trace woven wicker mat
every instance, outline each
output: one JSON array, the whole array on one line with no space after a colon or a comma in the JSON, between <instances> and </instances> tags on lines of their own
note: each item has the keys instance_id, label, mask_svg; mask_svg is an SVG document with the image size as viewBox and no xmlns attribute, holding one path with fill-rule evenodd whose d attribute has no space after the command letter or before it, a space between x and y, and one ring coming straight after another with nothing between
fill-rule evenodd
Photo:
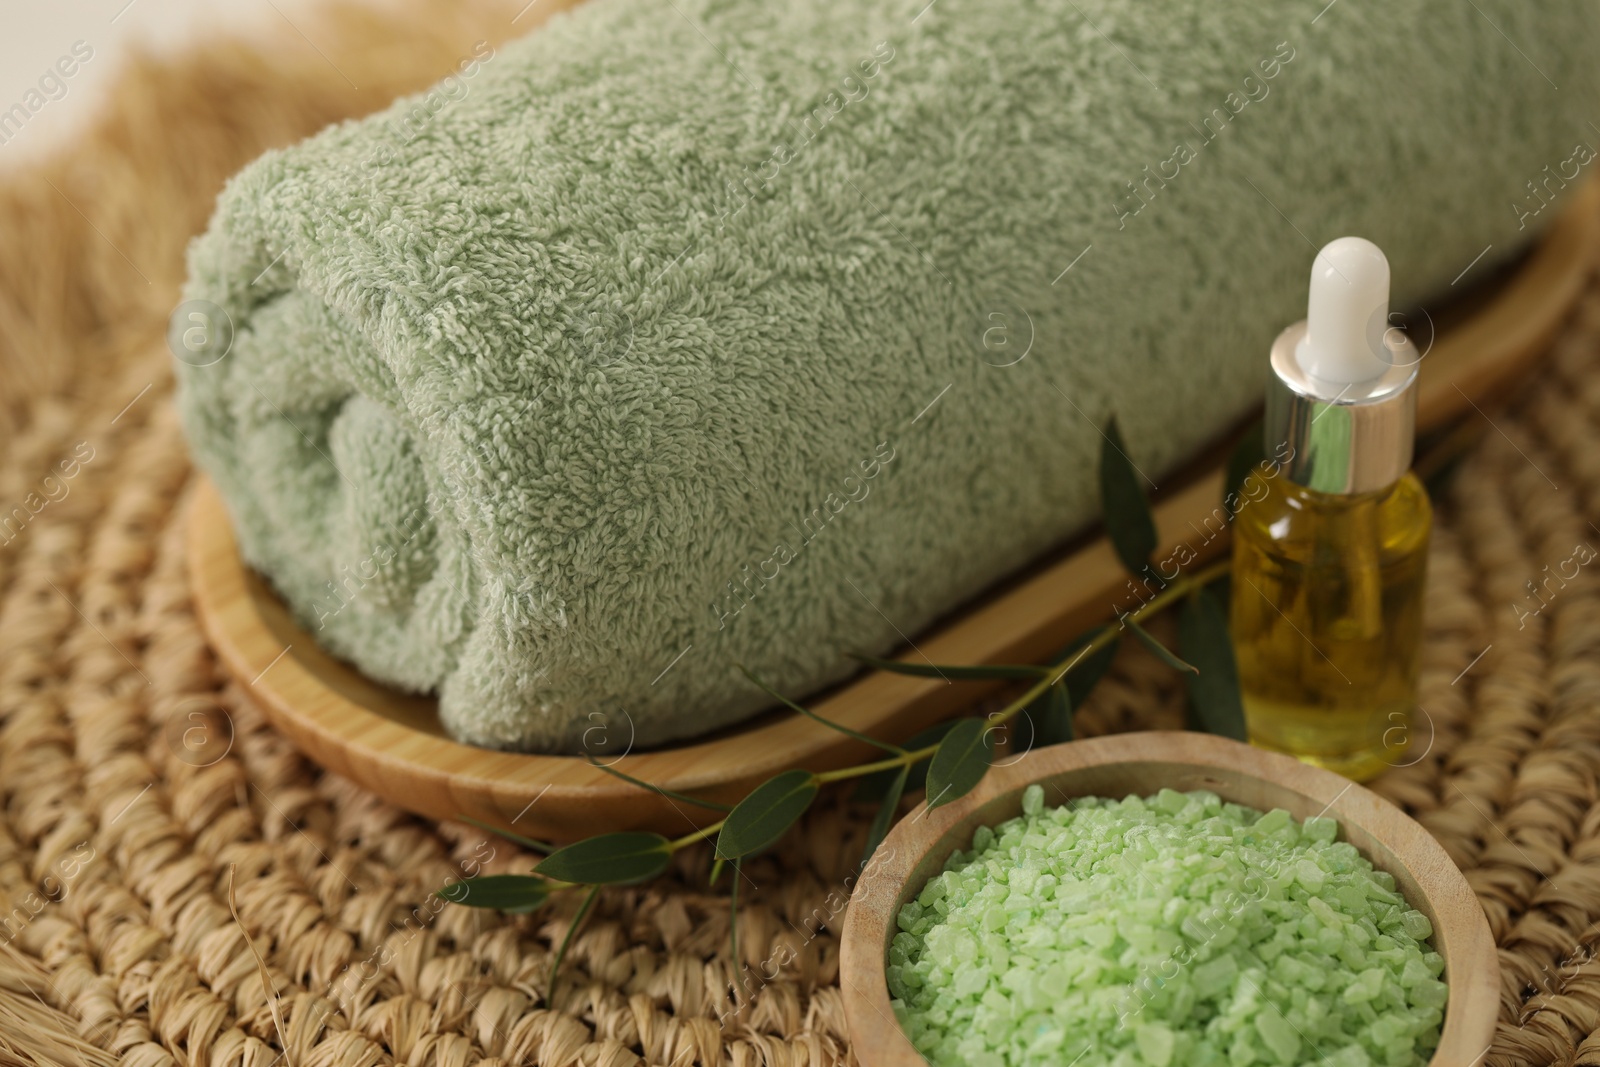
<instances>
[{"instance_id":1,"label":"woven wicker mat","mask_svg":"<svg viewBox=\"0 0 1600 1067\"><path fill-rule=\"evenodd\" d=\"M772 855L748 865L739 941L752 968L788 943L796 959L752 998L731 1003L726 896L702 888L708 855L689 852L667 881L605 894L572 951L566 979L550 1003L543 975L571 908L515 919L442 905L430 894L476 864L492 872L526 869L534 858L466 826L425 824L312 767L270 730L209 654L188 604L182 516L192 473L174 420L162 333L181 275L182 243L202 225L221 178L265 147L374 106L449 69L479 38L500 39L534 20L426 0L398 19L346 14L285 33L271 64L246 45L215 43L167 66L143 61L127 71L102 124L80 137L71 155L0 184L0 516L27 515L0 533L0 884L10 910L0 926L0 1063L366 1067L373 1064L830 1064L850 1061L836 977L842 885L860 851L865 816L831 797ZM1478 892L1500 945L1505 984L1499 1037L1485 1063L1600 1064L1600 797L1600 595L1589 567L1567 580L1577 546L1600 543L1591 520L1600 500L1600 295L1591 293L1537 384L1494 420L1443 501L1432 563L1417 762L1377 783L1438 836ZM1082 733L1179 724L1179 697L1169 678L1132 649L1078 717ZM227 756L196 766L180 736L197 724L232 736Z\"/></svg>"}]
</instances>

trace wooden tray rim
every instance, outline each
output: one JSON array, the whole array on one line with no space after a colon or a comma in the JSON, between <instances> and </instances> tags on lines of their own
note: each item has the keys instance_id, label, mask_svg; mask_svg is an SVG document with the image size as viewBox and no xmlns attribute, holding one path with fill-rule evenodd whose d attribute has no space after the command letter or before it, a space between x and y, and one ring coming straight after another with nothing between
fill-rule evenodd
<instances>
[{"instance_id":1,"label":"wooden tray rim","mask_svg":"<svg viewBox=\"0 0 1600 1067\"><path fill-rule=\"evenodd\" d=\"M262 619L234 539L225 508L213 485L202 478L194 491L188 523L190 572L196 610L208 638L229 671L272 722L321 765L362 783L396 804L439 819L467 816L505 826L541 804L531 823L561 837L605 823L607 829L701 826L716 816L638 790L577 757L514 753L471 747L403 724L329 687L301 659L335 663L305 635L306 648L287 649ZM1600 234L1600 184L1591 183L1576 196L1503 290L1455 331L1441 337L1423 365L1419 399L1419 429L1435 428L1525 371L1548 344L1585 283ZM917 640L918 659L966 663L1035 660L1108 615L1125 581L1121 568L1103 535ZM672 790L723 800L738 798L763 779L793 766L824 770L864 758L872 749L797 715L788 714L717 739L628 754L628 773ZM995 686L924 679L873 670L829 694L813 710L866 733L899 738L973 703ZM1155 505L1162 554L1191 537L1190 518L1211 512L1221 495L1221 472L1214 470ZM1202 546L1202 560L1226 548L1225 535Z\"/></svg>"}]
</instances>

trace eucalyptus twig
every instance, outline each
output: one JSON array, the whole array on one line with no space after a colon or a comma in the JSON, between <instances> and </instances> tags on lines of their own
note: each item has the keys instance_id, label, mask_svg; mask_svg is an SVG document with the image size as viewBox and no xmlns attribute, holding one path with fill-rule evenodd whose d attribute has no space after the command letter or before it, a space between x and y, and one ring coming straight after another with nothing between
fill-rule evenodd
<instances>
[{"instance_id":1,"label":"eucalyptus twig","mask_svg":"<svg viewBox=\"0 0 1600 1067\"><path fill-rule=\"evenodd\" d=\"M1118 630L1108 628L1086 644L1074 659L1054 673L1041 678L1019 697L988 719L991 726L1008 722L1051 687L1064 680L1069 671L1081 661L1114 642L1118 636ZM1138 609L1123 617L1136 625L1191 593L1200 589L1229 573L1229 563L1223 560L1188 576L1179 578ZM861 777L868 774L914 764L932 757L939 745L930 745L900 756L861 765L817 773L815 777L824 784ZM1196 670L1191 665L1184 664L1185 670Z\"/></svg>"},{"instance_id":2,"label":"eucalyptus twig","mask_svg":"<svg viewBox=\"0 0 1600 1067\"><path fill-rule=\"evenodd\" d=\"M875 747L899 756L905 755L906 750L900 746L879 740L827 719L787 698L761 681L756 675L744 667L739 665L739 670L754 684L792 710L796 711L823 725Z\"/></svg>"},{"instance_id":3,"label":"eucalyptus twig","mask_svg":"<svg viewBox=\"0 0 1600 1067\"><path fill-rule=\"evenodd\" d=\"M518 834L486 822L471 817L463 816L459 820L519 844L533 851L547 855L556 850L557 846L552 844Z\"/></svg>"},{"instance_id":4,"label":"eucalyptus twig","mask_svg":"<svg viewBox=\"0 0 1600 1067\"><path fill-rule=\"evenodd\" d=\"M1208 587L1229 572L1226 560L1165 581L1150 562L1159 542L1143 485L1114 423L1108 427L1100 465L1101 499L1106 531L1124 567L1137 578L1161 582L1160 591L1131 611L1083 635L1046 664L938 665L855 657L873 669L958 681L1029 683L1024 691L988 717L968 716L932 727L901 745L877 739L819 715L772 688L742 666L745 676L781 703L825 727L884 751L885 758L828 771L786 770L765 781L733 807L675 792L591 760L594 766L642 789L722 814L716 821L673 839L641 830L605 834L559 848L507 834L546 855L531 875L491 875L448 885L439 895L457 903L524 913L541 906L552 893L583 887L588 891L553 960L548 995L553 996L561 961L602 885L638 884L666 873L673 855L706 841L715 841L709 881L713 886L726 866L734 869L730 900L730 951L738 971L738 899L743 860L774 845L808 810L823 785L858 779L857 799L875 799L880 807L869 828L863 863L869 860L896 818L904 792L924 789L929 809L967 795L981 780L994 760L996 729L1024 714L1033 728L1028 742L1064 743L1072 738L1072 712L1107 670L1124 630L1128 630L1164 664L1183 673L1188 686L1193 723L1211 732L1241 738L1245 728L1224 604ZM1151 636L1142 623L1180 602L1180 657ZM1260 444L1247 436L1229 466L1229 484L1249 473Z\"/></svg>"},{"instance_id":5,"label":"eucalyptus twig","mask_svg":"<svg viewBox=\"0 0 1600 1067\"><path fill-rule=\"evenodd\" d=\"M553 1003L561 966L569 947L599 894L600 886L596 885L591 887L573 918L552 961L547 982L546 1004Z\"/></svg>"},{"instance_id":6,"label":"eucalyptus twig","mask_svg":"<svg viewBox=\"0 0 1600 1067\"><path fill-rule=\"evenodd\" d=\"M674 853L708 838L720 832L726 820L717 821L683 836L668 842L669 849Z\"/></svg>"},{"instance_id":7,"label":"eucalyptus twig","mask_svg":"<svg viewBox=\"0 0 1600 1067\"><path fill-rule=\"evenodd\" d=\"M655 784L643 781L618 770L613 766L595 761L591 755L590 762L595 768L639 787L656 793L667 798L680 800L688 804L722 812L732 811L731 806L691 796L670 790Z\"/></svg>"}]
</instances>

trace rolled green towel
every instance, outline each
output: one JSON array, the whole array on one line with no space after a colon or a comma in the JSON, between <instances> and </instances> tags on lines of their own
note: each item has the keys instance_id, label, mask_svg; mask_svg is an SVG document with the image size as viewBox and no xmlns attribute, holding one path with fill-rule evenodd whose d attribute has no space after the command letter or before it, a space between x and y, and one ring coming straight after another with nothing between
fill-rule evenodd
<instances>
[{"instance_id":1,"label":"rolled green towel","mask_svg":"<svg viewBox=\"0 0 1600 1067\"><path fill-rule=\"evenodd\" d=\"M1513 251L1555 213L1544 201L1589 163L1600 43L1592 4L1485 1L1141 3L1121 0L593 0L523 41L463 57L462 70L434 91L266 156L231 181L192 256L188 298L220 305L233 325L230 349L201 329L180 352L180 403L196 457L227 498L245 559L266 574L318 640L378 680L439 695L444 725L461 740L496 747L573 752L599 721L652 745L729 724L770 703L734 665L797 697L848 676L847 650L883 653L1093 519L1100 428L1116 414L1138 468L1154 482L1258 401L1271 337L1301 314L1314 249L1345 232L1373 238L1389 252L1400 299L1431 293Z\"/></svg>"}]
</instances>

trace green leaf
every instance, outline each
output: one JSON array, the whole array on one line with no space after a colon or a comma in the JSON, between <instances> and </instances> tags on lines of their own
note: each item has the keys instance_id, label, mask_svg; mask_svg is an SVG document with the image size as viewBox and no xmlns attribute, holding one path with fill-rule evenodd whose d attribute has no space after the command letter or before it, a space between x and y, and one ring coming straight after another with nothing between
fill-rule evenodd
<instances>
[{"instance_id":1,"label":"green leaf","mask_svg":"<svg viewBox=\"0 0 1600 1067\"><path fill-rule=\"evenodd\" d=\"M927 775L928 808L931 810L964 796L974 788L986 773L994 754L994 738L985 720L978 718L959 718L933 756Z\"/></svg>"},{"instance_id":2,"label":"green leaf","mask_svg":"<svg viewBox=\"0 0 1600 1067\"><path fill-rule=\"evenodd\" d=\"M882 803L899 772L899 768L890 768L859 779L851 800L861 803ZM948 720L921 731L906 742L904 746L908 751L915 751L939 743L955 725L956 720ZM925 788L926 778L931 757L910 765L910 772L904 791L916 791Z\"/></svg>"},{"instance_id":3,"label":"green leaf","mask_svg":"<svg viewBox=\"0 0 1600 1067\"><path fill-rule=\"evenodd\" d=\"M714 887L719 879L726 865L726 861L719 857L715 857L708 879L708 885Z\"/></svg>"},{"instance_id":4,"label":"green leaf","mask_svg":"<svg viewBox=\"0 0 1600 1067\"><path fill-rule=\"evenodd\" d=\"M1242 490L1247 477L1265 457L1262 422L1258 418L1244 433L1231 453L1226 467L1223 502L1225 512L1230 521L1238 512L1245 498Z\"/></svg>"},{"instance_id":5,"label":"green leaf","mask_svg":"<svg viewBox=\"0 0 1600 1067\"><path fill-rule=\"evenodd\" d=\"M861 862L863 866L870 860L873 854L886 836L895 818L905 786L909 776L910 766L902 766L897 772L869 828L868 835Z\"/></svg>"},{"instance_id":6,"label":"green leaf","mask_svg":"<svg viewBox=\"0 0 1600 1067\"><path fill-rule=\"evenodd\" d=\"M1046 668L1029 665L994 665L954 666L923 664L885 660L857 654L850 654L858 661L873 668L915 677L940 678L952 681L1029 680L1041 677L1048 673Z\"/></svg>"},{"instance_id":7,"label":"green leaf","mask_svg":"<svg viewBox=\"0 0 1600 1067\"><path fill-rule=\"evenodd\" d=\"M1024 713L1032 728L1032 736L1026 750L1071 741L1074 735L1072 703L1064 682L1051 687L1028 707Z\"/></svg>"},{"instance_id":8,"label":"green leaf","mask_svg":"<svg viewBox=\"0 0 1600 1067\"><path fill-rule=\"evenodd\" d=\"M599 886L594 886L586 896L573 918L553 959L547 981L547 1004L553 1004L557 979L567 951L599 893Z\"/></svg>"},{"instance_id":9,"label":"green leaf","mask_svg":"<svg viewBox=\"0 0 1600 1067\"><path fill-rule=\"evenodd\" d=\"M1116 635L1105 647L1083 657L1066 675L1065 681L1071 706L1075 708L1083 705L1092 690L1110 668L1120 644L1120 635ZM1108 628L1097 627L1073 642L1054 659L1057 664L1071 662L1080 649L1091 642Z\"/></svg>"},{"instance_id":10,"label":"green leaf","mask_svg":"<svg viewBox=\"0 0 1600 1067\"><path fill-rule=\"evenodd\" d=\"M625 831L590 838L559 849L543 860L534 870L541 875L564 882L589 885L615 884L641 882L657 876L666 870L671 856L670 843L661 835L647 832Z\"/></svg>"},{"instance_id":11,"label":"green leaf","mask_svg":"<svg viewBox=\"0 0 1600 1067\"><path fill-rule=\"evenodd\" d=\"M1199 665L1199 673L1187 678L1189 697L1196 721L1206 732L1245 741L1247 734L1234 654L1224 611L1210 591L1201 590L1186 601L1179 618L1180 646L1186 658Z\"/></svg>"},{"instance_id":12,"label":"green leaf","mask_svg":"<svg viewBox=\"0 0 1600 1067\"><path fill-rule=\"evenodd\" d=\"M1198 673L1198 668L1178 657L1154 638L1129 615L1122 618L1123 624L1134 633L1139 640L1166 665L1181 671Z\"/></svg>"},{"instance_id":13,"label":"green leaf","mask_svg":"<svg viewBox=\"0 0 1600 1067\"><path fill-rule=\"evenodd\" d=\"M552 844L520 835L491 824L468 817L462 816L460 820L501 837L522 845L529 849L546 855L556 850L557 846Z\"/></svg>"},{"instance_id":14,"label":"green leaf","mask_svg":"<svg viewBox=\"0 0 1600 1067\"><path fill-rule=\"evenodd\" d=\"M739 666L739 670L756 686L791 709L829 728L887 752L892 755L903 755L905 750L897 746L876 739L828 719L792 701L768 686L743 666Z\"/></svg>"},{"instance_id":15,"label":"green leaf","mask_svg":"<svg viewBox=\"0 0 1600 1067\"><path fill-rule=\"evenodd\" d=\"M1225 573L1204 587L1207 593L1213 597L1224 618L1228 618L1232 594L1231 575Z\"/></svg>"},{"instance_id":16,"label":"green leaf","mask_svg":"<svg viewBox=\"0 0 1600 1067\"><path fill-rule=\"evenodd\" d=\"M605 772L637 786L665 797L681 801L696 806L725 813L731 810L731 806L694 797L666 789L658 785L635 778L608 765L597 762L590 758L591 765Z\"/></svg>"},{"instance_id":17,"label":"green leaf","mask_svg":"<svg viewBox=\"0 0 1600 1067\"><path fill-rule=\"evenodd\" d=\"M452 883L437 891L437 895L443 899L464 906L495 909L514 914L527 913L543 905L549 897L550 887L546 879L532 875L504 874L483 876Z\"/></svg>"},{"instance_id":18,"label":"green leaf","mask_svg":"<svg viewBox=\"0 0 1600 1067\"><path fill-rule=\"evenodd\" d=\"M1158 544L1156 529L1141 477L1126 454L1126 449L1114 417L1106 428L1100 459L1100 490L1103 518L1107 534L1117 554L1129 572L1136 576L1143 576L1149 567L1150 559Z\"/></svg>"},{"instance_id":19,"label":"green leaf","mask_svg":"<svg viewBox=\"0 0 1600 1067\"><path fill-rule=\"evenodd\" d=\"M783 772L760 785L728 814L716 842L716 855L729 860L736 860L763 850L777 841L807 810L818 793L819 786L812 773L801 768Z\"/></svg>"}]
</instances>

